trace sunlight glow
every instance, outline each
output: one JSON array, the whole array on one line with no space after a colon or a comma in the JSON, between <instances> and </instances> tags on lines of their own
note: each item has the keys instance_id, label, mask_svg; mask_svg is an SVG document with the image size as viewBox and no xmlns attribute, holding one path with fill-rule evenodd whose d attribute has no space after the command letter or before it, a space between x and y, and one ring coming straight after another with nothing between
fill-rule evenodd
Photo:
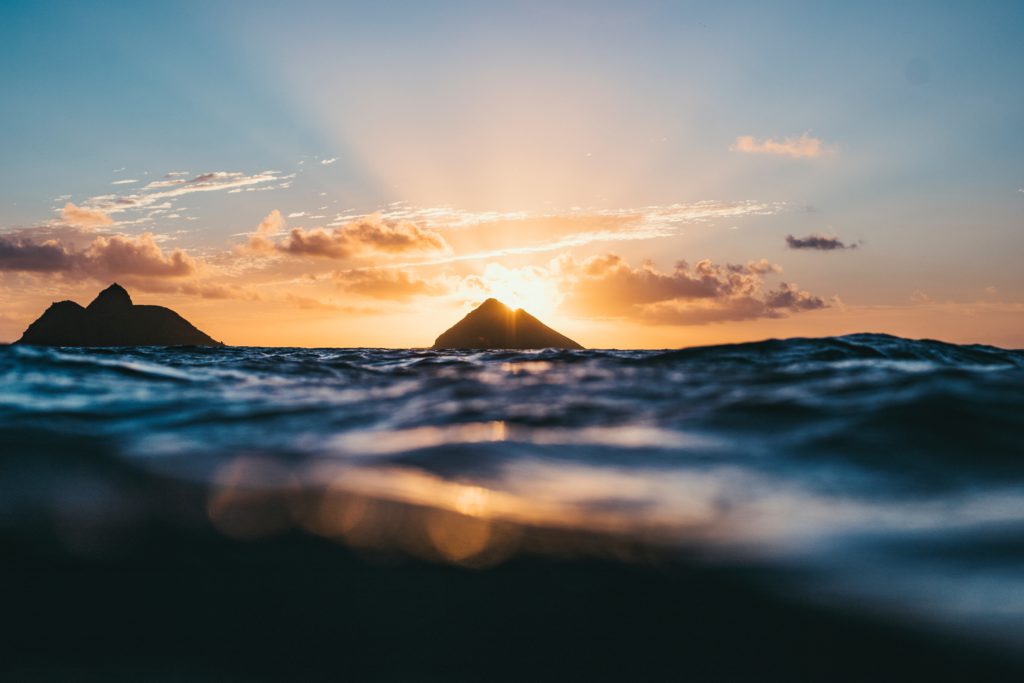
<instances>
[{"instance_id":1,"label":"sunlight glow","mask_svg":"<svg viewBox=\"0 0 1024 683\"><path fill-rule=\"evenodd\" d=\"M511 269L496 263L490 263L485 267L481 278L483 287L487 296L496 298L513 309L521 308L535 316L543 318L552 314L563 298L559 290L556 282L552 281L545 270L534 267Z\"/></svg>"}]
</instances>

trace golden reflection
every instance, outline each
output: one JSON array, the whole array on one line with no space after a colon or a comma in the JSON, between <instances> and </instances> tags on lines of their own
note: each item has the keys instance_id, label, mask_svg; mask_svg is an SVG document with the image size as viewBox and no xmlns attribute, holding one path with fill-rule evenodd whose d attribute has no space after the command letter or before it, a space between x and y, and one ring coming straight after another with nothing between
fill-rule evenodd
<instances>
[{"instance_id":1,"label":"golden reflection","mask_svg":"<svg viewBox=\"0 0 1024 683\"><path fill-rule=\"evenodd\" d=\"M517 362L506 362L502 364L501 369L505 372L512 374L539 374L548 371L553 367L551 362L543 361L519 361Z\"/></svg>"},{"instance_id":2,"label":"golden reflection","mask_svg":"<svg viewBox=\"0 0 1024 683\"><path fill-rule=\"evenodd\" d=\"M316 500L308 506L301 520L302 526L311 533L343 542L352 548L366 550L401 551L424 560L451 563L469 567L493 566L514 553L519 533L515 525L493 521L487 517L489 492L482 487L453 485L447 494L448 507L429 507L396 500L390 497L369 497L349 488L357 483L359 477L351 477L352 472L334 472L335 480L318 493L308 494Z\"/></svg>"},{"instance_id":3,"label":"golden reflection","mask_svg":"<svg viewBox=\"0 0 1024 683\"><path fill-rule=\"evenodd\" d=\"M512 440L536 445L609 445L637 448L647 447L688 449L693 448L711 449L721 446L718 442L707 437L645 425L623 425L576 428L543 428L512 424L502 420L497 421L464 423L440 427L428 426L405 429L356 431L336 436L329 443L330 448L343 455L363 456L368 455L382 455L446 445L495 442Z\"/></svg>"},{"instance_id":4,"label":"golden reflection","mask_svg":"<svg viewBox=\"0 0 1024 683\"><path fill-rule=\"evenodd\" d=\"M734 480L726 473L644 473L534 460L523 461L497 475L490 486L450 480L415 467L360 467L341 461L322 460L309 464L298 477L288 466L272 460L241 456L218 470L208 501L208 514L213 525L224 534L239 539L261 538L297 527L361 551L407 554L421 559L475 567L493 566L516 552L572 556L581 554L632 555L636 541L653 544L726 535L721 541L739 540L743 535L734 523L743 517L722 503L727 488L750 484ZM487 440L504 438L505 422L479 423L474 430L487 425Z\"/></svg>"},{"instance_id":5,"label":"golden reflection","mask_svg":"<svg viewBox=\"0 0 1024 683\"><path fill-rule=\"evenodd\" d=\"M425 527L434 546L444 558L456 562L460 562L480 553L486 548L491 536L491 523L486 520L446 511L435 511L428 512L425 518Z\"/></svg>"},{"instance_id":6,"label":"golden reflection","mask_svg":"<svg viewBox=\"0 0 1024 683\"><path fill-rule=\"evenodd\" d=\"M486 513L488 492L487 490L476 486L464 487L461 492L457 494L455 501L455 509L462 514L472 516L482 516Z\"/></svg>"},{"instance_id":7,"label":"golden reflection","mask_svg":"<svg viewBox=\"0 0 1024 683\"><path fill-rule=\"evenodd\" d=\"M508 434L508 429L505 421L493 421L490 423L491 427L491 441L506 441Z\"/></svg>"},{"instance_id":8,"label":"golden reflection","mask_svg":"<svg viewBox=\"0 0 1024 683\"><path fill-rule=\"evenodd\" d=\"M349 519L354 523L344 533L342 540L353 548L371 550L397 550L406 548L414 550L416 546L415 537L411 544L406 537L411 533L415 536L416 532L408 523L408 511L385 500L360 498L349 503L360 511Z\"/></svg>"},{"instance_id":9,"label":"golden reflection","mask_svg":"<svg viewBox=\"0 0 1024 683\"><path fill-rule=\"evenodd\" d=\"M379 431L370 430L339 435L331 440L331 447L344 454L359 455L378 455L432 447L455 443L482 443L508 440L510 428L505 421L491 421L460 424L443 427L426 426L401 430Z\"/></svg>"},{"instance_id":10,"label":"golden reflection","mask_svg":"<svg viewBox=\"0 0 1024 683\"><path fill-rule=\"evenodd\" d=\"M278 534L288 530L297 516L300 490L299 483L288 468L277 461L268 458L241 456L218 468L213 480L213 487L208 499L207 514L214 527L227 536L243 540L261 538Z\"/></svg>"},{"instance_id":11,"label":"golden reflection","mask_svg":"<svg viewBox=\"0 0 1024 683\"><path fill-rule=\"evenodd\" d=\"M422 518L425 529L433 548L443 561L473 568L484 568L497 565L512 556L520 547L522 530L519 526L436 508L425 513Z\"/></svg>"},{"instance_id":12,"label":"golden reflection","mask_svg":"<svg viewBox=\"0 0 1024 683\"><path fill-rule=\"evenodd\" d=\"M660 470L637 471L528 459L487 474L487 486L450 480L415 467L358 467L344 462L323 460L309 464L300 474L283 462L243 455L218 468L206 500L210 523L224 535L241 540L259 539L300 527L305 531L340 542L361 553L404 556L472 568L491 567L518 553L563 557L602 556L637 562L659 561L659 548L696 542L707 551L772 553L815 540L823 532L851 524L862 524L869 514L879 524L894 524L885 512L864 509L855 502L821 498L803 491L780 488L775 482L729 468L672 472ZM921 508L916 518L901 510L897 524L925 524L936 515L933 509Z\"/></svg>"},{"instance_id":13,"label":"golden reflection","mask_svg":"<svg viewBox=\"0 0 1024 683\"><path fill-rule=\"evenodd\" d=\"M365 498L350 494L333 486L327 489L320 497L318 505L312 506L310 510L303 518L303 526L308 530L316 534L329 538L342 538L351 532L367 515L369 504Z\"/></svg>"}]
</instances>

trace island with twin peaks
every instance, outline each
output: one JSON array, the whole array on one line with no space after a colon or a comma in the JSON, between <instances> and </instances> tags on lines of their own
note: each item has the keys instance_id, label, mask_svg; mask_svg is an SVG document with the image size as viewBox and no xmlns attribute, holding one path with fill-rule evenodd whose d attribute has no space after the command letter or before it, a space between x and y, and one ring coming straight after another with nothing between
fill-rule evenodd
<instances>
[{"instance_id":1,"label":"island with twin peaks","mask_svg":"<svg viewBox=\"0 0 1024 683\"><path fill-rule=\"evenodd\" d=\"M55 302L35 321L26 330L16 344L46 346L74 346L97 347L128 346L220 346L224 345L198 329L176 312L161 306L133 304L130 295L121 285L115 283L104 289L86 308L71 300Z\"/></svg>"},{"instance_id":2,"label":"island with twin peaks","mask_svg":"<svg viewBox=\"0 0 1024 683\"><path fill-rule=\"evenodd\" d=\"M54 303L28 327L17 343L23 345L104 347L123 346L221 346L225 345L198 329L179 314L165 307L133 304L130 295L121 285L114 283L105 289L86 307L69 300ZM512 309L494 298L489 298L437 338L432 349L512 349L521 350L551 348L580 350L585 347L549 327L522 309Z\"/></svg>"}]
</instances>

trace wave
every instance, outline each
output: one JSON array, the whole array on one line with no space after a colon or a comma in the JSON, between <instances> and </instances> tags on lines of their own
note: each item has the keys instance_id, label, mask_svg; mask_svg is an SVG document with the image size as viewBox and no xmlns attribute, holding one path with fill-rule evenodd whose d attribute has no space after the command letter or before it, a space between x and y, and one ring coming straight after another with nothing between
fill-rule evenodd
<instances>
[{"instance_id":1,"label":"wave","mask_svg":"<svg viewBox=\"0 0 1024 683\"><path fill-rule=\"evenodd\" d=\"M1024 528L1024 351L868 334L830 338L781 340L659 351L436 351L425 349L182 348L80 349L0 348L0 525L15 526L34 510L80 514L84 490L108 502L118 497L119 481L155 475L194 482L216 497L225 485L301 491L315 503L328 491L475 514L512 523L624 534L750 562L775 562L813 572L804 589L923 611L926 619L949 624L964 616L979 630L1009 622L1024 634L1019 545L1000 540ZM981 585L959 592L965 561Z\"/></svg>"}]
</instances>

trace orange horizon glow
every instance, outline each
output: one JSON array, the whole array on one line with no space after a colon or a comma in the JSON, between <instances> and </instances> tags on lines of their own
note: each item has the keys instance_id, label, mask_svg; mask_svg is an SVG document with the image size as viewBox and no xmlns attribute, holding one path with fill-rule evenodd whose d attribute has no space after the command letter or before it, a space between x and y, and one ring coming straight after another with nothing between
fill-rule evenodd
<instances>
[{"instance_id":1,"label":"orange horizon glow","mask_svg":"<svg viewBox=\"0 0 1024 683\"><path fill-rule=\"evenodd\" d=\"M173 35L195 33L195 65L152 63L143 96L110 91L108 75L128 66L89 54L88 84L23 54L8 91L27 93L25 102L4 112L11 132L0 231L0 341L13 342L51 302L68 298L86 303L112 281L125 285L137 302L171 306L213 337L238 345L423 347L489 296L526 311L587 347L656 348L867 332L1024 348L1024 280L1020 269L1022 186L1015 145L1018 76L1010 60L972 49L986 40L1016 50L1001 32L916 47L890 25L865 43L836 28L865 20L855 13L808 33L770 13L695 22L688 10L634 6L563 13L549 7L467 8L449 14L412 6L392 15L324 8L309 16L267 8L263 15L205 6L178 18ZM131 16L101 26L102 42L149 63L132 42ZM52 135L62 124L48 118L72 92L82 118L66 139ZM953 12L907 18L958 28L968 19ZM776 49L779 39L823 60L808 62ZM64 31L56 43L73 60L85 59ZM360 15L373 29L336 39ZM843 60L822 50L825 35L830 46L848 42ZM928 62L954 49L957 67ZM123 144L125 130L147 144ZM381 30L395 38L380 50ZM8 50L36 49L11 40ZM280 41L282 29L303 39Z\"/></svg>"},{"instance_id":2,"label":"orange horizon glow","mask_svg":"<svg viewBox=\"0 0 1024 683\"><path fill-rule=\"evenodd\" d=\"M0 316L0 340L11 342L53 301L68 298L87 304L108 279L123 282L137 303L170 306L216 339L243 346L366 347L429 347L436 337L486 298L495 298L514 309L520 308L589 348L666 348L751 341L773 337L828 336L865 332L1014 347L1024 346L1024 305L1005 300L995 288L985 288L972 302L938 301L917 289L901 303L852 302L820 288L828 281L812 278L812 288L792 283L787 268L763 258L737 262L707 258L694 262L658 263L643 256L680 242L679 225L709 231L702 223L776 211L765 204L701 203L611 211L485 214L403 208L345 219L330 227L303 228L276 209L225 249L198 253L165 247L149 232L137 237L109 232L100 209L75 209L102 225L79 228L58 222L48 229L64 236L34 247L30 241L15 242L13 247L56 250L75 269L67 274L23 273L6 276L20 284L20 293ZM813 255L809 258L853 267L862 254L852 246L849 253ZM812 263L807 256L783 253L786 259ZM241 182L236 176L225 175L228 185Z\"/></svg>"},{"instance_id":3,"label":"orange horizon glow","mask_svg":"<svg viewBox=\"0 0 1024 683\"><path fill-rule=\"evenodd\" d=\"M892 334L900 337L936 339L956 343L982 343L1011 348L1024 348L1024 330L1017 325L1024 315L1024 306L999 304L921 303L902 306L845 306L841 309L826 309L785 318L686 326L625 324L617 319L590 319L565 314L557 305L531 306L527 298L513 299L498 288L482 291L475 299L417 299L415 309L349 314L329 308L305 308L291 301L255 301L242 305L234 301L203 300L181 295L163 295L129 290L135 303L169 306L213 338L238 346L424 348L490 295L514 308L513 301L546 324L589 348L658 349L749 342L772 338L837 336L864 332ZM70 298L86 305L99 291L91 285L67 296L55 297L42 294L23 304L24 316L6 318L4 342L12 342L54 300Z\"/></svg>"}]
</instances>

